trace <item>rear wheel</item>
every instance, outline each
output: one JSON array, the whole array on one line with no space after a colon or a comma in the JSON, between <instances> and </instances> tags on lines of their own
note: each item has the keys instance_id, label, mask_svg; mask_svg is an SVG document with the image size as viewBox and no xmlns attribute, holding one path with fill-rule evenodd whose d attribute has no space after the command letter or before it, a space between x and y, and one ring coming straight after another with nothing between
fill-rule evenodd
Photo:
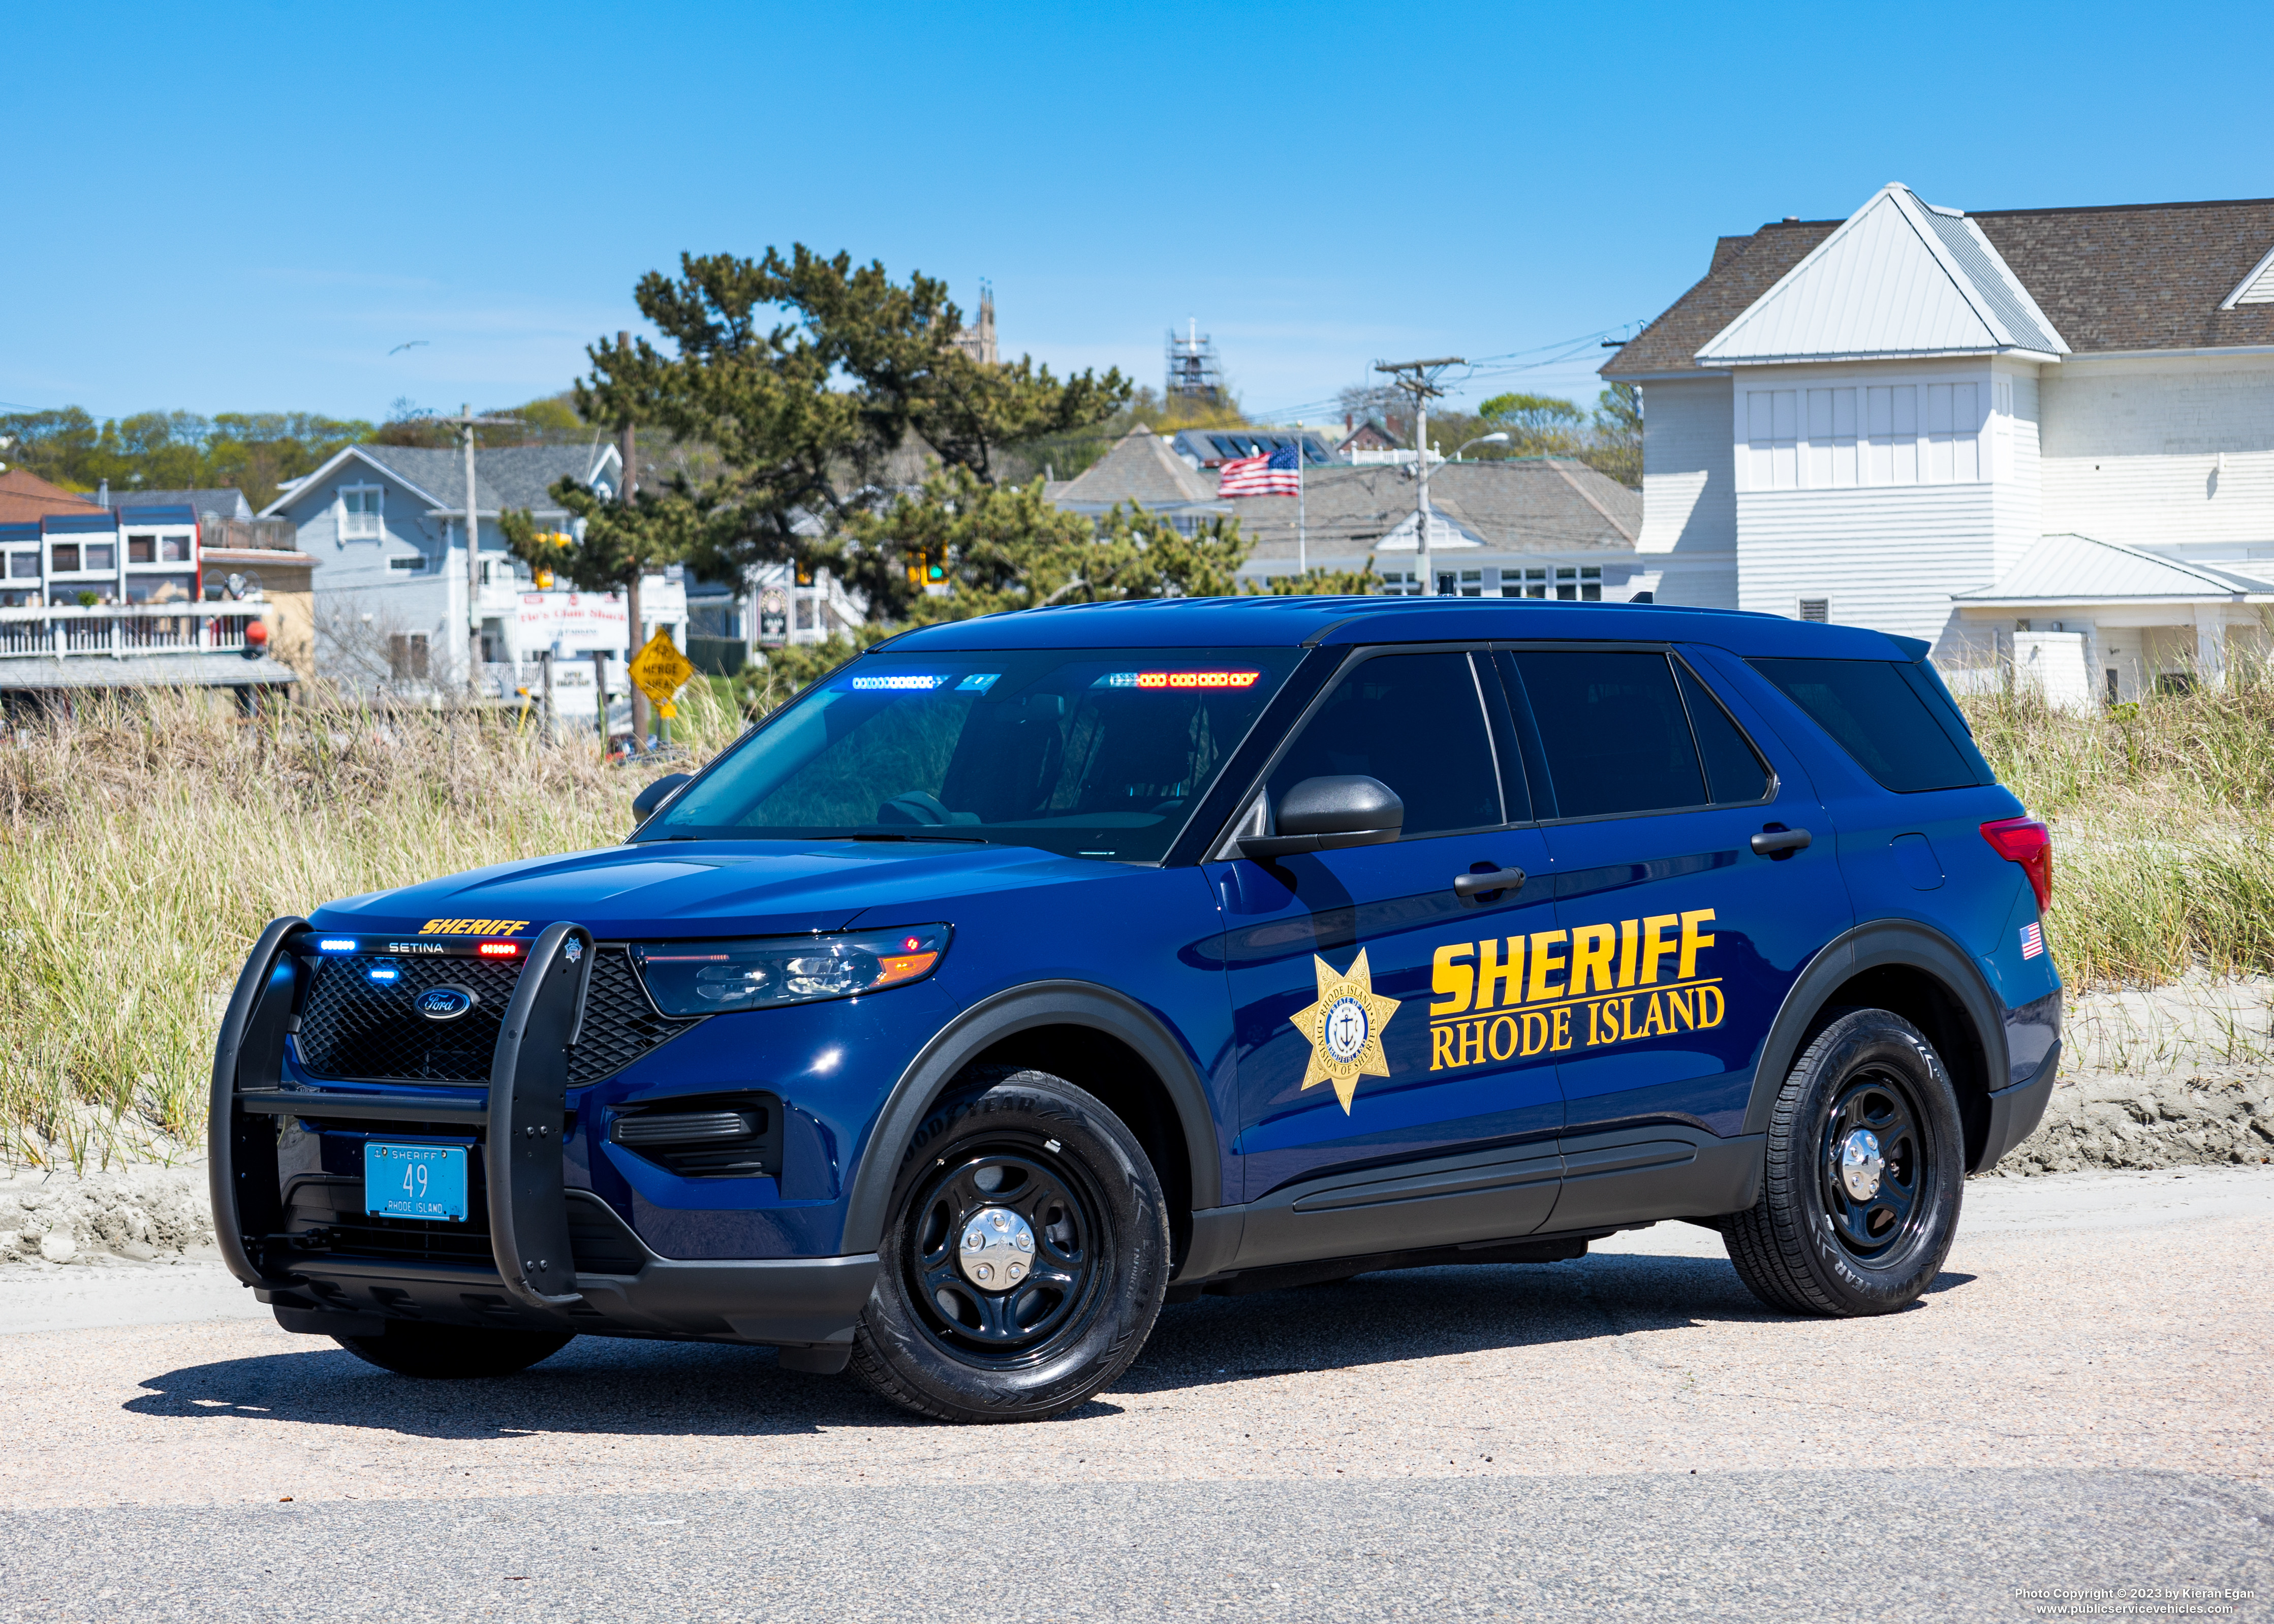
<instances>
[{"instance_id":1,"label":"rear wheel","mask_svg":"<svg viewBox=\"0 0 2274 1624\"><path fill-rule=\"evenodd\" d=\"M335 1337L341 1346L367 1362L396 1373L428 1379L463 1379L501 1376L516 1372L551 1357L572 1340L572 1335L476 1328L405 1320L390 1322L382 1335Z\"/></svg>"},{"instance_id":2,"label":"rear wheel","mask_svg":"<svg viewBox=\"0 0 2274 1624\"><path fill-rule=\"evenodd\" d=\"M1850 1316L1891 1312L1917 1299L1938 1274L1954 1237L1964 1177L1963 1137L1956 1095L1940 1057L1916 1028L1890 1011L1861 1009L1841 1015L1821 1032L1796 1062L1779 1094L1769 1129L1762 1192L1753 1207L1721 1222L1730 1259L1748 1288L1767 1305L1789 1312Z\"/></svg>"},{"instance_id":3,"label":"rear wheel","mask_svg":"<svg viewBox=\"0 0 2274 1624\"><path fill-rule=\"evenodd\" d=\"M1165 1202L1152 1166L1125 1125L1096 1099L1065 1080L1037 1071L987 1073L939 1103L916 1134L899 1175L877 1283L854 1339L851 1366L877 1394L916 1412L958 1422L1045 1419L1085 1402L1125 1371L1141 1347L1163 1300L1169 1266Z\"/></svg>"}]
</instances>

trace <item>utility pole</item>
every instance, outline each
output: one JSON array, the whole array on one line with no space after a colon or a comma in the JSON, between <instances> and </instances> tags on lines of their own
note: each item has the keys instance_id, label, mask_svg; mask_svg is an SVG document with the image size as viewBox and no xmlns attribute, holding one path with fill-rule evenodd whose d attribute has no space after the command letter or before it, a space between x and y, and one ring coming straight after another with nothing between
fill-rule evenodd
<instances>
[{"instance_id":1,"label":"utility pole","mask_svg":"<svg viewBox=\"0 0 2274 1624\"><path fill-rule=\"evenodd\" d=\"M629 417L619 423L619 450L621 462L620 499L629 511L637 489L636 427ZM641 582L644 564L635 564L627 584L628 635L627 662L644 643L641 605ZM634 683L629 695L634 751L645 748L649 723L645 695ZM629 352L631 347L629 330L620 330L618 336L619 352Z\"/></svg>"},{"instance_id":2,"label":"utility pole","mask_svg":"<svg viewBox=\"0 0 2274 1624\"><path fill-rule=\"evenodd\" d=\"M1438 590L1430 544L1430 517L1427 494L1429 472L1427 432L1427 401L1445 392L1434 381L1443 367L1466 365L1461 357L1441 357L1397 363L1376 364L1374 371L1391 374L1393 386L1412 395L1416 415L1417 484L1417 558L1424 597L1436 595Z\"/></svg>"},{"instance_id":3,"label":"utility pole","mask_svg":"<svg viewBox=\"0 0 2274 1624\"><path fill-rule=\"evenodd\" d=\"M477 426L510 424L514 419L474 416L468 402L458 417L440 420L463 429L464 465L464 534L467 550L467 579L469 636L466 681L470 695L476 692L479 682L481 621L479 598L480 578L477 502L475 431Z\"/></svg>"}]
</instances>

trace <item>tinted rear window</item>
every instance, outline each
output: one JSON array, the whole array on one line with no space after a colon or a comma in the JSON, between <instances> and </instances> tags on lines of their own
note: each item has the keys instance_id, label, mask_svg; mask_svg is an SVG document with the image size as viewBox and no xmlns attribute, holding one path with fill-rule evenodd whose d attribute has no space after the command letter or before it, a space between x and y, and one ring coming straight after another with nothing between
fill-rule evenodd
<instances>
[{"instance_id":1,"label":"tinted rear window","mask_svg":"<svg viewBox=\"0 0 2274 1624\"><path fill-rule=\"evenodd\" d=\"M1667 659L1662 654L1620 651L1519 650L1509 656L1525 693L1544 754L1559 816L1574 817L1653 811L1702 804L1708 800L1691 730Z\"/></svg>"},{"instance_id":2,"label":"tinted rear window","mask_svg":"<svg viewBox=\"0 0 2274 1624\"><path fill-rule=\"evenodd\" d=\"M1899 662L1762 658L1750 662L1828 732L1881 786L1901 793L1973 786L1989 780L1977 751L1960 743L1937 718Z\"/></svg>"}]
</instances>

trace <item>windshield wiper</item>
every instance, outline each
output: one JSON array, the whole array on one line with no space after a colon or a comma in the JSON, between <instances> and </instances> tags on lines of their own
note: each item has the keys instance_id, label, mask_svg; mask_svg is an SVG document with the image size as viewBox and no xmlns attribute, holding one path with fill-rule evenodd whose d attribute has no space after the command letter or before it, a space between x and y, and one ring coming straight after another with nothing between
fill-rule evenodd
<instances>
[{"instance_id":1,"label":"windshield wiper","mask_svg":"<svg viewBox=\"0 0 2274 1624\"><path fill-rule=\"evenodd\" d=\"M861 832L847 835L828 836L822 838L842 838L868 841L903 841L994 844L983 837L925 833Z\"/></svg>"}]
</instances>

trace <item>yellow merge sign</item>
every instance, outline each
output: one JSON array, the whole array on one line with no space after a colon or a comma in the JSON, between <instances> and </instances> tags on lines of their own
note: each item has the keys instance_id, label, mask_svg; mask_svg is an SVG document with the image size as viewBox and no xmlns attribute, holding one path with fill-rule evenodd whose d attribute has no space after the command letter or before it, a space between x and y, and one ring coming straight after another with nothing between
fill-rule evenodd
<instances>
[{"instance_id":1,"label":"yellow merge sign","mask_svg":"<svg viewBox=\"0 0 2274 1624\"><path fill-rule=\"evenodd\" d=\"M658 705L667 705L694 672L694 667L673 643L666 632L660 630L632 659L628 669L632 680Z\"/></svg>"}]
</instances>

